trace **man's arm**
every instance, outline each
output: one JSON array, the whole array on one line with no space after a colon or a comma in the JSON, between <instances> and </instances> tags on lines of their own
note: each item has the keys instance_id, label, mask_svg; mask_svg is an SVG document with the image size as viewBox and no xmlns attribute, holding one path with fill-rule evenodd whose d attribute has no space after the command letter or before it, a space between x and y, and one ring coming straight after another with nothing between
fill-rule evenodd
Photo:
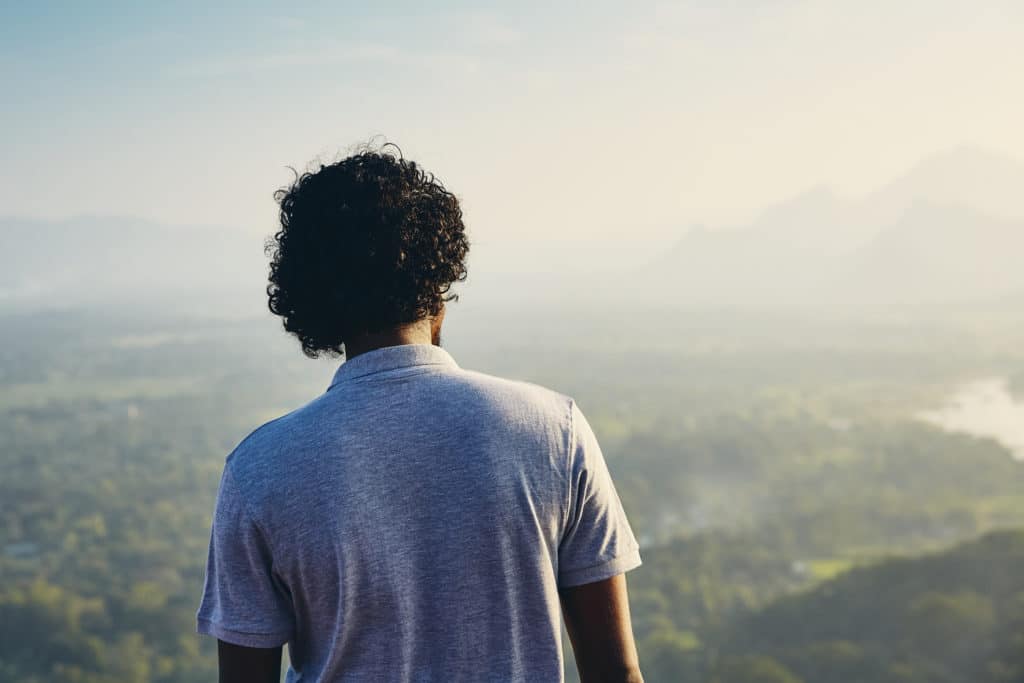
<instances>
[{"instance_id":1,"label":"man's arm","mask_svg":"<svg viewBox=\"0 0 1024 683\"><path fill-rule=\"evenodd\" d=\"M564 619L573 649L581 683L643 683L632 631L625 574L620 574L605 580L564 588L559 591Z\"/></svg>"},{"instance_id":2,"label":"man's arm","mask_svg":"<svg viewBox=\"0 0 1024 683\"><path fill-rule=\"evenodd\" d=\"M281 675L282 647L266 648L252 648L235 645L218 639L219 683L280 683Z\"/></svg>"}]
</instances>

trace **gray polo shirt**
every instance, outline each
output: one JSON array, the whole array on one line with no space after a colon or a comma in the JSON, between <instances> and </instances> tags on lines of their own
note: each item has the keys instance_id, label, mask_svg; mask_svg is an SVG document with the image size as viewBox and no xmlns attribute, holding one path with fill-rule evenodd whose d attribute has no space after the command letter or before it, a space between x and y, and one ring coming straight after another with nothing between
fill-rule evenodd
<instances>
[{"instance_id":1,"label":"gray polo shirt","mask_svg":"<svg viewBox=\"0 0 1024 683\"><path fill-rule=\"evenodd\" d=\"M460 367L445 349L425 343L374 348L341 364L327 390L309 403L254 430L227 457L216 504L203 597L198 613L198 631L238 645L257 647L289 646L288 682L387 681L563 681L559 588L603 580L641 565L638 548L593 432L573 398L532 383L501 378Z\"/></svg>"}]
</instances>

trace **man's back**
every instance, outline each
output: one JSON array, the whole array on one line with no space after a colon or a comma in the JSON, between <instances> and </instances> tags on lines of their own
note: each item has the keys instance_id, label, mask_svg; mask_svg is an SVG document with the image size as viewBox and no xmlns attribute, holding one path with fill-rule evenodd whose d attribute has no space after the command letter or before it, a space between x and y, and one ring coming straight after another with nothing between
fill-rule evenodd
<instances>
[{"instance_id":1,"label":"man's back","mask_svg":"<svg viewBox=\"0 0 1024 683\"><path fill-rule=\"evenodd\" d=\"M229 455L221 485L199 627L224 641L251 647L274 647L289 641L292 664L289 681L442 680L561 681L559 589L599 581L639 566L640 556L592 430L571 398L542 387L462 369L443 348L428 343L381 347L355 357L341 365L328 391L306 405L257 429Z\"/></svg>"}]
</instances>

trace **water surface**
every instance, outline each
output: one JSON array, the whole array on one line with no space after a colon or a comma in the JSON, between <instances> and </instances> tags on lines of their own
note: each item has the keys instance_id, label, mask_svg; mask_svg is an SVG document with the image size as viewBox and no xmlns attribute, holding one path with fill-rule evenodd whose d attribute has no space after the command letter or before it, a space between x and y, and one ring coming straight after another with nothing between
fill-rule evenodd
<instances>
[{"instance_id":1,"label":"water surface","mask_svg":"<svg viewBox=\"0 0 1024 683\"><path fill-rule=\"evenodd\" d=\"M940 409L921 413L919 417L946 430L994 439L1009 449L1015 459L1024 461L1024 401L1016 400L1009 389L1008 382L1005 378L993 377L972 381L962 386L952 394Z\"/></svg>"}]
</instances>

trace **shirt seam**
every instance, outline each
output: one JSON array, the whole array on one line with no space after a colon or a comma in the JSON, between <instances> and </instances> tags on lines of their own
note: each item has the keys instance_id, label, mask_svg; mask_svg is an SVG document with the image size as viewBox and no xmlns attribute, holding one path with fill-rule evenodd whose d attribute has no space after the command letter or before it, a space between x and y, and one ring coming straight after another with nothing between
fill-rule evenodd
<instances>
[{"instance_id":1,"label":"shirt seam","mask_svg":"<svg viewBox=\"0 0 1024 683\"><path fill-rule=\"evenodd\" d=\"M591 570L600 568L619 560L626 559L638 554L640 549L639 544L634 544L631 548L621 551L608 559L595 564L573 569L565 569L560 571L561 575L566 576Z\"/></svg>"},{"instance_id":2,"label":"shirt seam","mask_svg":"<svg viewBox=\"0 0 1024 683\"><path fill-rule=\"evenodd\" d=\"M571 397L568 402L568 418L569 429L567 449L568 451L565 460L565 503L562 522L562 539L567 532L572 510L572 473L574 452L576 447L576 440L574 416L574 410L575 400Z\"/></svg>"},{"instance_id":3,"label":"shirt seam","mask_svg":"<svg viewBox=\"0 0 1024 683\"><path fill-rule=\"evenodd\" d=\"M277 638L286 638L290 640L294 634L294 629L282 631L266 632L257 632L240 630L228 626L222 621L206 617L197 617L197 622L212 625L223 631L244 636L272 637Z\"/></svg>"},{"instance_id":4,"label":"shirt seam","mask_svg":"<svg viewBox=\"0 0 1024 683\"><path fill-rule=\"evenodd\" d=\"M225 474L231 481L239 500L239 505L244 513L257 529L266 544L271 555L271 570L275 564L274 559L276 555L272 539L256 516L252 512L245 497L238 488L231 470L231 463L226 463L225 468Z\"/></svg>"}]
</instances>

